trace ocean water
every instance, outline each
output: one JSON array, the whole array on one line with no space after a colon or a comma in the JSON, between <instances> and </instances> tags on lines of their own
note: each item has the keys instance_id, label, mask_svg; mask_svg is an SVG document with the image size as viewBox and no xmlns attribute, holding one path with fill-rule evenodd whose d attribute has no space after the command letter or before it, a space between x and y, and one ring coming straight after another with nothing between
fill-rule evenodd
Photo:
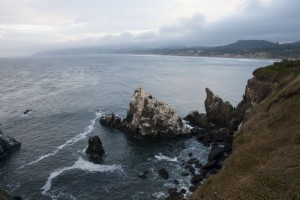
<instances>
[{"instance_id":1,"label":"ocean water","mask_svg":"<svg viewBox=\"0 0 300 200\"><path fill-rule=\"evenodd\" d=\"M214 93L235 105L242 99L247 80L252 77L252 72L255 68L271 64L272 60L232 59L192 57L124 55L91 55L85 56L9 58L0 58L0 128L7 134L14 137L22 143L21 150L15 153L7 160L0 164L0 187L14 195L18 195L25 199L88 199L108 199L113 200L122 199L164 199L168 189L174 187L188 189L190 177L183 177L179 174L185 170L182 166L183 161L188 160L188 153L192 152L193 156L205 162L209 149L203 146L192 138L160 139L149 139L131 138L118 131L102 127L99 123L99 117L109 112L114 112L123 117L125 117L131 95L137 86L141 86L158 99L167 103L180 115L184 116L192 110L198 110L204 112L205 88L209 87ZM106 153L105 157L99 160L91 160L83 153L87 146L88 136L97 135L101 138ZM168 181L160 178L157 172L163 166L169 171L170 177ZM145 170L149 171L146 179L141 180L137 175ZM180 142L185 144L185 150L179 147ZM31 110L27 115L22 113L27 109ZM174 183L175 179L179 181L179 186Z\"/></svg>"}]
</instances>

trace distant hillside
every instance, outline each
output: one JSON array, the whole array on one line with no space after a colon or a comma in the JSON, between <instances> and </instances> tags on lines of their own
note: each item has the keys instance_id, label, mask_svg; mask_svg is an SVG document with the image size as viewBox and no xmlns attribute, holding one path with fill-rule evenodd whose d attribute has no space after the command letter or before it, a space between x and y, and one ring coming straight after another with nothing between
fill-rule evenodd
<instances>
[{"instance_id":1,"label":"distant hillside","mask_svg":"<svg viewBox=\"0 0 300 200\"><path fill-rule=\"evenodd\" d=\"M58 50L43 52L38 52L32 56L55 56L76 55L99 54L149 54L166 55L189 56L199 56L222 57L231 57L254 58L277 58L281 59L290 58L300 58L300 42L288 43L284 44L274 43L269 41L263 40L239 40L237 42L223 46L217 46L213 47L205 46L194 46L188 47L177 45L173 45L163 46L156 48L100 48L102 47L68 49Z\"/></svg>"},{"instance_id":2,"label":"distant hillside","mask_svg":"<svg viewBox=\"0 0 300 200\"><path fill-rule=\"evenodd\" d=\"M228 49L245 50L257 49L272 48L279 47L279 43L275 43L264 40L240 40L236 42L231 44L219 47L218 48Z\"/></svg>"}]
</instances>

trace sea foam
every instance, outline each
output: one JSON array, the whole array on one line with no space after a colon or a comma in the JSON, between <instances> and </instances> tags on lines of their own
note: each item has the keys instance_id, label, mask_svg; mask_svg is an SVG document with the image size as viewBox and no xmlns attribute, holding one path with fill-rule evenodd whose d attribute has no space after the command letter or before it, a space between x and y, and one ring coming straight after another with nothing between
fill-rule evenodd
<instances>
[{"instance_id":1,"label":"sea foam","mask_svg":"<svg viewBox=\"0 0 300 200\"><path fill-rule=\"evenodd\" d=\"M159 160L159 161L164 160L172 162L178 162L177 157L171 158L162 154L163 153L159 153L159 155L155 155L155 158Z\"/></svg>"},{"instance_id":2,"label":"sea foam","mask_svg":"<svg viewBox=\"0 0 300 200\"><path fill-rule=\"evenodd\" d=\"M90 125L89 125L86 127L84 132L80 133L77 135L73 137L68 140L63 144L55 148L52 152L41 156L37 159L31 162L24 165L17 169L21 169L27 166L29 166L35 164L48 157L52 156L56 154L61 150L67 146L73 145L74 144L86 138L86 136L90 133L91 133L94 128L94 125L97 119L102 116L101 112L97 112L96 115L96 117L92 120L91 121Z\"/></svg>"},{"instance_id":3,"label":"sea foam","mask_svg":"<svg viewBox=\"0 0 300 200\"><path fill-rule=\"evenodd\" d=\"M52 187L52 183L53 179L57 177L63 173L70 170L77 169L92 173L93 172L104 172L108 173L117 172L122 172L123 170L121 165L115 165L117 164L111 165L103 165L95 164L91 162L85 160L80 157L78 159L72 166L66 167L56 170L50 174L45 184L41 189L43 190L42 193L43 195L47 195L51 197L53 197L52 195L48 195L48 193L51 189Z\"/></svg>"}]
</instances>

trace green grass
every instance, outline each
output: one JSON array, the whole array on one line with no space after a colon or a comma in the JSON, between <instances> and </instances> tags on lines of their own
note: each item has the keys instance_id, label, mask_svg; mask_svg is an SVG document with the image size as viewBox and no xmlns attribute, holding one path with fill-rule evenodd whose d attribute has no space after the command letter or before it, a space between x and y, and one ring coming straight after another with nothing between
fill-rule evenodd
<instances>
[{"instance_id":1,"label":"green grass","mask_svg":"<svg viewBox=\"0 0 300 200\"><path fill-rule=\"evenodd\" d=\"M289 60L284 60L280 62L275 62L273 63L275 64L264 67L256 69L253 73L258 79L265 81L280 81L281 78L286 75L295 73L299 72L300 68L300 60L288 61Z\"/></svg>"}]
</instances>

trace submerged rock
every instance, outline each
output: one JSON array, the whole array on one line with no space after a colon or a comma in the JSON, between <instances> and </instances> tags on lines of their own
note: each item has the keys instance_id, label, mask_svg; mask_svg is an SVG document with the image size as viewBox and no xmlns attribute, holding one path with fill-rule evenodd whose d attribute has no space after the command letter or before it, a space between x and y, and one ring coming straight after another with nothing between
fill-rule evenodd
<instances>
[{"instance_id":1,"label":"submerged rock","mask_svg":"<svg viewBox=\"0 0 300 200\"><path fill-rule=\"evenodd\" d=\"M88 144L88 148L86 149L86 153L90 156L94 158L98 158L102 156L105 152L102 146L102 143L99 137L97 136L91 136L93 137L89 137Z\"/></svg>"},{"instance_id":2,"label":"submerged rock","mask_svg":"<svg viewBox=\"0 0 300 200\"><path fill-rule=\"evenodd\" d=\"M21 143L14 139L15 138L3 134L3 133L0 129L0 160L6 157L12 152L20 149L21 145Z\"/></svg>"},{"instance_id":3,"label":"submerged rock","mask_svg":"<svg viewBox=\"0 0 300 200\"><path fill-rule=\"evenodd\" d=\"M191 130L184 125L181 118L166 104L157 100L149 93L145 91L139 86L134 92L130 102L129 107L125 121L125 125L123 131L127 133L132 135L149 136L173 136L183 134L189 134Z\"/></svg>"}]
</instances>

